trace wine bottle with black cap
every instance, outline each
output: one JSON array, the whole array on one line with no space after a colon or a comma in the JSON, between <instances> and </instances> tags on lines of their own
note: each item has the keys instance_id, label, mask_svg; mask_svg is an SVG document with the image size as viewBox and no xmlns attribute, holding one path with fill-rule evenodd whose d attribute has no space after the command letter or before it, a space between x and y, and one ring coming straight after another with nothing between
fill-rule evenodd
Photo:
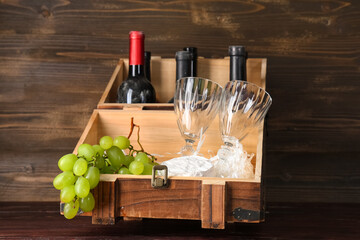
<instances>
[{"instance_id":1,"label":"wine bottle with black cap","mask_svg":"<svg viewBox=\"0 0 360 240\"><path fill-rule=\"evenodd\" d=\"M244 46L229 46L230 64L230 81L233 80L241 80L246 81L246 65L247 53Z\"/></svg>"},{"instance_id":2,"label":"wine bottle with black cap","mask_svg":"<svg viewBox=\"0 0 360 240\"><path fill-rule=\"evenodd\" d=\"M149 51L145 51L144 58L145 56L144 64L145 72L145 76L151 83L151 52Z\"/></svg>"},{"instance_id":3,"label":"wine bottle with black cap","mask_svg":"<svg viewBox=\"0 0 360 240\"><path fill-rule=\"evenodd\" d=\"M144 40L145 36L143 32L139 31L131 31L129 34L129 70L127 79L121 84L118 90L118 102L131 104L132 103L154 103L156 100L156 95L155 90L148 79L145 77L144 60Z\"/></svg>"},{"instance_id":4,"label":"wine bottle with black cap","mask_svg":"<svg viewBox=\"0 0 360 240\"><path fill-rule=\"evenodd\" d=\"M176 80L177 80L184 77L191 77L193 73L192 70L192 62L193 56L191 52L189 51L179 51L175 53L176 67ZM173 97L170 101L169 99L169 103L173 103L174 102L174 98Z\"/></svg>"},{"instance_id":5,"label":"wine bottle with black cap","mask_svg":"<svg viewBox=\"0 0 360 240\"><path fill-rule=\"evenodd\" d=\"M182 49L185 51L187 51L191 53L192 54L191 65L191 72L190 76L195 77L197 76L197 56L198 58L197 49L196 47L186 47Z\"/></svg>"}]
</instances>

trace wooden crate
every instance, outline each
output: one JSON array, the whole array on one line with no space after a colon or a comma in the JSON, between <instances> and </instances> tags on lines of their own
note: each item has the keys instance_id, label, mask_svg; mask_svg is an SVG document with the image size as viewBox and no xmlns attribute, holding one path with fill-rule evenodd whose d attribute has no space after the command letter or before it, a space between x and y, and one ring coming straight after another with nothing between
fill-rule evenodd
<instances>
[{"instance_id":1,"label":"wooden crate","mask_svg":"<svg viewBox=\"0 0 360 240\"><path fill-rule=\"evenodd\" d=\"M264 208L262 178L263 124L258 128L253 130L242 142L246 151L255 154L252 162L255 170L255 178L252 180L221 178L191 177L169 177L169 187L164 189L154 189L151 185L151 176L144 176L109 174L101 174L100 183L93 191L96 203L92 215L92 224L113 224L119 219L129 220L147 218L180 219L201 220L203 228L224 229L226 222L260 222L264 220ZM98 109L94 111L74 151L76 153L78 146L83 143L97 144L102 136L107 135L114 137L121 135L128 136L131 118L134 117L135 123L141 126L140 139L143 146L146 151L157 155L158 161L161 162L180 155L176 154L185 143L178 129L172 104L164 103L173 96L175 85L175 61L171 59L162 59L157 57L152 59L152 82L157 91L159 103L153 104L121 104L115 103L117 89L127 72L127 60L120 60L98 105ZM199 75L216 81L223 85L228 81L229 69L229 59L199 59L198 68ZM207 157L215 156L222 143L219 128L219 121L218 116L206 132L206 137L200 153ZM265 88L266 59L249 59L247 64L248 80ZM133 133L131 140L136 149L136 137Z\"/></svg>"},{"instance_id":2,"label":"wooden crate","mask_svg":"<svg viewBox=\"0 0 360 240\"><path fill-rule=\"evenodd\" d=\"M143 176L108 174L101 175L101 180L98 186L93 191L96 202L95 208L92 213L92 222L96 224L114 224L117 217L134 218L164 218L201 220L203 228L224 228L225 222L260 222L263 218L263 206L261 188L262 142L262 127L251 133L243 142L245 149L249 152L256 154L254 158L255 179L251 180L213 178L199 177L169 177L170 186L165 189L155 189L151 187L151 176ZM77 145L84 143L97 144L101 136L108 135L113 136L128 135L131 117L134 117L136 124L141 125L141 142L145 150L158 155L159 163L174 156L180 149L184 142L177 127L175 114L170 111L164 111L150 110L146 111L130 110L94 110L89 122ZM216 119L206 132L206 137L201 153L209 157L209 151L215 154L222 143L218 127L218 119ZM135 136L131 138L132 144L136 142ZM232 211L240 211L239 216L237 212Z\"/></svg>"},{"instance_id":3,"label":"wooden crate","mask_svg":"<svg viewBox=\"0 0 360 240\"><path fill-rule=\"evenodd\" d=\"M157 103L143 104L122 104L116 103L117 97L117 90L124 79L126 79L128 71L128 59L121 59L117 65L105 90L97 106L98 109L122 109L131 107L132 108L148 109L157 110L155 109L170 110L173 108L173 104L166 103L172 98L174 94L176 78L176 61L172 58L162 58L157 56L151 57L151 80L157 95ZM219 59L212 59L198 58L198 76L210 79L218 83L223 87L229 80L229 58ZM265 88L266 67L267 63L266 59L260 58L251 58L247 60L247 80Z\"/></svg>"}]
</instances>

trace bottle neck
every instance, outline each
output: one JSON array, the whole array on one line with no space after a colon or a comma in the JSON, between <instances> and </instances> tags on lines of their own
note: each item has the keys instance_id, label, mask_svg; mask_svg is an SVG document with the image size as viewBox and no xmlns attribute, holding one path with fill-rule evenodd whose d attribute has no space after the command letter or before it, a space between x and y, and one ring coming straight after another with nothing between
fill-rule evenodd
<instances>
[{"instance_id":1,"label":"bottle neck","mask_svg":"<svg viewBox=\"0 0 360 240\"><path fill-rule=\"evenodd\" d=\"M143 77L145 76L144 65L129 65L129 69L128 74L129 77L136 77L143 76Z\"/></svg>"},{"instance_id":2,"label":"bottle neck","mask_svg":"<svg viewBox=\"0 0 360 240\"><path fill-rule=\"evenodd\" d=\"M183 50L191 53L192 54L191 65L191 71L190 76L194 77L197 76L197 48L195 47L187 47L183 48Z\"/></svg>"},{"instance_id":3,"label":"bottle neck","mask_svg":"<svg viewBox=\"0 0 360 240\"><path fill-rule=\"evenodd\" d=\"M181 79L179 78L194 76L192 70L192 62L193 54L188 51L179 51L175 53L176 67L176 80Z\"/></svg>"},{"instance_id":4,"label":"bottle neck","mask_svg":"<svg viewBox=\"0 0 360 240\"><path fill-rule=\"evenodd\" d=\"M145 55L144 60L145 77L150 81L151 81L151 65L150 67L151 61L151 52L147 51L146 53L145 51L144 57Z\"/></svg>"},{"instance_id":5,"label":"bottle neck","mask_svg":"<svg viewBox=\"0 0 360 240\"><path fill-rule=\"evenodd\" d=\"M241 56L233 55L231 56L230 57L230 81L233 80L241 80L246 81L246 58L245 56Z\"/></svg>"},{"instance_id":6,"label":"bottle neck","mask_svg":"<svg viewBox=\"0 0 360 240\"><path fill-rule=\"evenodd\" d=\"M191 60L178 60L176 63L176 80L177 80L184 77L188 77L192 76L191 69Z\"/></svg>"}]
</instances>

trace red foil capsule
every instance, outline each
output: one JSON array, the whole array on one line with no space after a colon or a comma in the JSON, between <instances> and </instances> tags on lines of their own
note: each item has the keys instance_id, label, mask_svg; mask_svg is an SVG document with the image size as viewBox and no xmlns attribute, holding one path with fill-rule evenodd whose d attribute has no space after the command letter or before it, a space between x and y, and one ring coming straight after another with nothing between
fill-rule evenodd
<instances>
[{"instance_id":1,"label":"red foil capsule","mask_svg":"<svg viewBox=\"0 0 360 240\"><path fill-rule=\"evenodd\" d=\"M131 31L129 34L129 64L132 65L144 65L144 40L145 36L143 32L141 31Z\"/></svg>"}]
</instances>

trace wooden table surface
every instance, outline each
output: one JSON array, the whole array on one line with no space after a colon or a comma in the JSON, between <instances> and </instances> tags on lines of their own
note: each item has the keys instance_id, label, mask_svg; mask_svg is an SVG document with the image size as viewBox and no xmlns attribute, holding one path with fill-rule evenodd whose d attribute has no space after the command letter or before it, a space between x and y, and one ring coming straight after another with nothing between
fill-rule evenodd
<instances>
[{"instance_id":1,"label":"wooden table surface","mask_svg":"<svg viewBox=\"0 0 360 240\"><path fill-rule=\"evenodd\" d=\"M360 239L360 204L306 203L267 203L266 222L258 224L227 224L225 230L213 230L201 229L200 221L168 220L155 220L145 219L141 221L125 222L121 220L114 226L91 225L91 217L78 217L72 220L67 220L58 213L59 204L55 202L0 202L0 239L71 239L112 239L116 238L131 239L241 239Z\"/></svg>"}]
</instances>

